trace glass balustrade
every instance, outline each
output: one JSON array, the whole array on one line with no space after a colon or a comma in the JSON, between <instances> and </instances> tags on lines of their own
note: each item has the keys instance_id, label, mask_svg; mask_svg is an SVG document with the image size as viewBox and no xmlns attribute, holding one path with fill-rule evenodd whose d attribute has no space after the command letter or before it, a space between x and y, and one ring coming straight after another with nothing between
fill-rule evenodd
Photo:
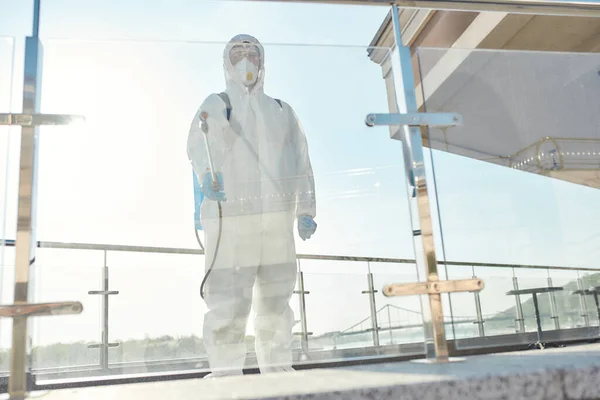
<instances>
[{"instance_id":1,"label":"glass balustrade","mask_svg":"<svg viewBox=\"0 0 600 400\"><path fill-rule=\"evenodd\" d=\"M489 307L488 297L492 297L494 309L485 324L486 335L504 333L499 322L502 315L515 317L515 331L526 335L527 342L540 329L548 337L555 337L560 329L579 329L572 337L585 337L593 320L588 311L594 302L593 296L573 293L594 286L595 273L586 272L587 281L577 274L577 268L597 268L594 248L600 244L599 214L597 204L599 200L600 140L598 115L600 80L598 73L599 55L541 52L419 48L417 53L419 64L418 94L419 106L426 112L457 112L464 118L461 126L444 129L430 128L424 131L423 138L427 145L435 184L438 229L443 239L443 250L446 261L474 262L515 265L512 269L478 267L474 273L486 281L486 289L479 294L482 309ZM538 265L550 268L520 268L524 265ZM569 266L568 270L555 271L554 266ZM504 323L504 332L510 332L512 323Z\"/></svg>"},{"instance_id":2,"label":"glass balustrade","mask_svg":"<svg viewBox=\"0 0 600 400\"><path fill-rule=\"evenodd\" d=\"M290 344L294 367L303 368L422 356L428 303L416 296L387 297L382 294L386 284L422 282L415 259L422 263L422 249L413 244L410 201L400 142L389 140L389 129L369 129L364 123L366 114L386 112L395 100L394 84L368 56L392 57L396 74L398 54L390 49L354 45L367 28L358 25L356 36L340 37L337 31L299 38L288 32L264 42L264 91L273 98L246 99L224 81L240 71L229 68L222 34L210 36L216 27L241 29L239 13L267 6L246 2L202 2L206 10L192 32L186 16L180 27L191 39L183 42L175 31L157 38L144 24L120 28L107 21L102 38L95 38L97 19L71 0L61 2L71 16L80 14L78 39L43 39L42 113L67 113L85 116L84 125L40 127L36 260L29 287L35 302L82 301L83 314L31 320L31 366L37 382L191 373L196 377L210 372L209 356L238 360L248 373L277 362L260 360L262 348L276 338ZM595 54L420 48L415 52L418 106L422 112L456 112L463 117L462 127L422 129L440 280L480 278L486 283L483 292L442 294L446 336L458 353L483 348L523 348L543 342L598 339L600 311L594 289L600 285L596 262L599 244L600 99L599 56ZM14 277L18 170L18 128L0 127L0 187L0 241L0 275L1 301L11 303ZM227 196L220 225L216 202L199 194L206 170L193 170L187 155L190 126L203 144L202 126L194 117L206 97L228 89L232 107L214 95L203 111L209 110L207 138ZM12 38L0 38L0 112L10 111L13 91L14 42ZM296 203L311 197L307 153L314 176L317 230L309 241L300 240L296 224ZM10 343L10 320L0 320L0 373L7 375ZM56 6L45 8L49 30L71 38L71 28L56 25ZM289 21L313 8L296 5L278 11ZM216 251L216 261L204 288L209 300L201 298L201 283ZM275 37L267 21L256 36ZM193 157L208 160L201 143ZM386 12L372 11L378 26ZM235 79L254 79L250 69Z\"/></svg>"}]
</instances>

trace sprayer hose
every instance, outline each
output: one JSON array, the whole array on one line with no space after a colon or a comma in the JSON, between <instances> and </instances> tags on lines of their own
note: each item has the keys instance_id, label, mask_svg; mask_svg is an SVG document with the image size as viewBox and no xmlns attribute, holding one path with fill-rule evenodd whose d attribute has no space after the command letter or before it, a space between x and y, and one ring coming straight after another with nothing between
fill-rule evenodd
<instances>
[{"instance_id":1,"label":"sprayer hose","mask_svg":"<svg viewBox=\"0 0 600 400\"><path fill-rule=\"evenodd\" d=\"M221 202L218 202L218 233L214 252L212 260L210 266L206 272L201 284L200 289L200 295L203 301L205 297L204 288L210 274L215 264L217 257L220 245L222 230L222 209ZM206 252L205 255L206 258Z\"/></svg>"}]
</instances>

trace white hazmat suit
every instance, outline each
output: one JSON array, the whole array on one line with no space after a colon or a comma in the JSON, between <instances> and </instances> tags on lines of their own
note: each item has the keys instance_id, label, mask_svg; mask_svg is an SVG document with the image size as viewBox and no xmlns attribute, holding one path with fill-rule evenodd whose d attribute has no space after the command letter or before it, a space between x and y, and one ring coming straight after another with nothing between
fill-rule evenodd
<instances>
[{"instance_id":1,"label":"white hazmat suit","mask_svg":"<svg viewBox=\"0 0 600 400\"><path fill-rule=\"evenodd\" d=\"M225 93L230 100L231 111L229 121L226 103L221 95L213 94L204 100L191 124L187 145L188 157L200 181L208 170L208 160L200 120L201 113L207 113L208 139L215 169L222 175L226 201L222 202L222 235L214 266L207 279L205 297L208 311L204 319L203 337L213 376L241 374L246 355L245 336L248 315L253 304L255 312L256 353L261 373L292 370L292 327L295 319L289 304L296 282L296 255L293 230L295 219L312 221L316 214L314 179L305 135L291 106L266 95L263 90L264 78L264 49L257 39L248 35L238 35L227 44L223 55L226 84ZM215 255L215 248L219 227L217 202L205 199L200 210L205 233L206 265L207 270ZM243 57L243 48L257 50L259 58ZM307 238L316 230L316 223L310 233L301 237Z\"/></svg>"}]
</instances>

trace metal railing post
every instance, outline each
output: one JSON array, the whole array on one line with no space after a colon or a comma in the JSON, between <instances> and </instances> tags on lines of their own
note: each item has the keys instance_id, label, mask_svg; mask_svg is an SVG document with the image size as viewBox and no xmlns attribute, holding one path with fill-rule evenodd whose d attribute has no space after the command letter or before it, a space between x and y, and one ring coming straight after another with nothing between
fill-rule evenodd
<instances>
[{"instance_id":1,"label":"metal railing post","mask_svg":"<svg viewBox=\"0 0 600 400\"><path fill-rule=\"evenodd\" d=\"M391 316L390 306L388 303L387 307L388 321L389 328L390 344L393 344L393 330Z\"/></svg>"},{"instance_id":2,"label":"metal railing post","mask_svg":"<svg viewBox=\"0 0 600 400\"><path fill-rule=\"evenodd\" d=\"M560 323L557 308L555 293L554 292L550 292L548 293L549 297L551 310L551 318L553 319L556 331L560 329ZM553 287L552 277L547 277L548 287Z\"/></svg>"},{"instance_id":3,"label":"metal railing post","mask_svg":"<svg viewBox=\"0 0 600 400\"><path fill-rule=\"evenodd\" d=\"M480 296L479 292L474 292L474 298L476 309L477 320L476 322L478 326L478 332L480 337L484 337L485 335L485 329L484 325L485 321L484 321L482 312Z\"/></svg>"},{"instance_id":4,"label":"metal railing post","mask_svg":"<svg viewBox=\"0 0 600 400\"><path fill-rule=\"evenodd\" d=\"M515 293L516 313L516 321L518 324L518 328L517 332L524 333L525 331L525 323L520 295L516 294ZM513 287L515 291L519 290L518 278L514 275L512 279L513 283ZM514 269L513 272L514 274Z\"/></svg>"},{"instance_id":5,"label":"metal railing post","mask_svg":"<svg viewBox=\"0 0 600 400\"><path fill-rule=\"evenodd\" d=\"M305 296L311 292L305 290L303 273L299 268L297 277L298 285L298 290L294 291L294 293L299 295L300 322L301 326L301 332L299 333L301 337L301 345L303 350L308 354L308 337L313 334L308 331L306 309L306 300ZM300 266L300 262L298 259L298 263Z\"/></svg>"},{"instance_id":6,"label":"metal railing post","mask_svg":"<svg viewBox=\"0 0 600 400\"><path fill-rule=\"evenodd\" d=\"M590 322L589 317L586 300L585 298L585 294L580 294L579 297L581 310L582 312L581 316L584 318L584 323L586 327L590 327ZM577 284L578 290L579 290L583 292L584 288L582 279L579 276L577 279Z\"/></svg>"},{"instance_id":7,"label":"metal railing post","mask_svg":"<svg viewBox=\"0 0 600 400\"><path fill-rule=\"evenodd\" d=\"M119 343L109 343L109 296L114 295L118 295L120 291L109 291L109 269L107 261L107 251L104 249L104 265L102 271L102 290L98 291L89 291L88 295L98 295L102 296L101 327L101 342L99 343L87 345L89 349L99 349L99 359L100 367L105 370L109 368L109 348L119 347Z\"/></svg>"},{"instance_id":8,"label":"metal railing post","mask_svg":"<svg viewBox=\"0 0 600 400\"><path fill-rule=\"evenodd\" d=\"M373 343L376 347L380 346L379 333L379 328L377 314L376 301L375 294L378 292L375 289L374 284L373 275L370 270L370 264L368 261L368 269L367 280L368 290L362 292L362 294L369 294L370 311L371 319L371 329L372 333Z\"/></svg>"}]
</instances>

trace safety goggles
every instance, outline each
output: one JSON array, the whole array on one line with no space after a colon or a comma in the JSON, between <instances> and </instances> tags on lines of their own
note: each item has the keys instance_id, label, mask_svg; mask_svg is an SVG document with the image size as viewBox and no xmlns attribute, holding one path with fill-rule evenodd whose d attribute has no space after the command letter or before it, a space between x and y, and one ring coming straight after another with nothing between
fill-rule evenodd
<instances>
[{"instance_id":1,"label":"safety goggles","mask_svg":"<svg viewBox=\"0 0 600 400\"><path fill-rule=\"evenodd\" d=\"M231 50L229 54L230 60L233 66L245 58L246 58L255 65L259 67L260 61L260 53L258 49L255 45L235 45Z\"/></svg>"}]
</instances>

